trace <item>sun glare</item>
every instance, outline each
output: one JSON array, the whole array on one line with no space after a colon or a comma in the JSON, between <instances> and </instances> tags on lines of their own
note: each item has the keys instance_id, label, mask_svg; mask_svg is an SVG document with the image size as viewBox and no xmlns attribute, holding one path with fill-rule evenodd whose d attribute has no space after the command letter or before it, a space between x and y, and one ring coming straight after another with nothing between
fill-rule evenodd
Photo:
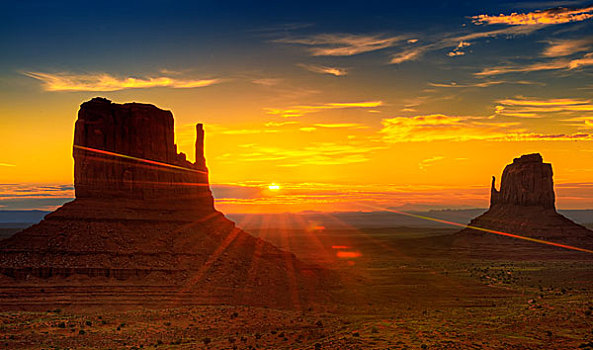
<instances>
[{"instance_id":1,"label":"sun glare","mask_svg":"<svg viewBox=\"0 0 593 350\"><path fill-rule=\"evenodd\" d=\"M276 184L273 183L268 186L268 189L272 191L276 191L280 190L280 186Z\"/></svg>"}]
</instances>

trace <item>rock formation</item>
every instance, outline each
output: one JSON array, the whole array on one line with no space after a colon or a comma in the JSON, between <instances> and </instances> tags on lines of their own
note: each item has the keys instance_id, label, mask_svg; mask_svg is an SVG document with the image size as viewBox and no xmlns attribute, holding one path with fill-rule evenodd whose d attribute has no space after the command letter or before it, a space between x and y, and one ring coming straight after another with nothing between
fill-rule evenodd
<instances>
[{"instance_id":1,"label":"rock formation","mask_svg":"<svg viewBox=\"0 0 593 350\"><path fill-rule=\"evenodd\" d=\"M522 207L531 206L538 206L547 209L555 209L555 199L553 185L553 174L551 164L544 163L540 154L529 154L514 159L512 164L506 166L502 175L501 186L501 190L497 191L495 187L495 178L493 177L491 193L491 209L498 207L518 206Z\"/></svg>"},{"instance_id":2,"label":"rock formation","mask_svg":"<svg viewBox=\"0 0 593 350\"><path fill-rule=\"evenodd\" d=\"M157 288L150 293L160 293L165 290L192 295L191 301L244 302L271 305L299 304L312 295L325 276L325 270L303 264L293 255L242 231L214 208L203 151L204 132L201 124L197 124L196 161L191 164L183 153L178 153L174 140L173 117L171 113L150 105L136 103L116 104L102 98L95 98L81 105L75 126L73 155L76 199L49 214L39 223L0 242L0 274L11 277L15 281L31 279L53 280L63 278L93 277L88 288L102 280L142 283L144 291L151 283Z\"/></svg>"},{"instance_id":3,"label":"rock formation","mask_svg":"<svg viewBox=\"0 0 593 350\"><path fill-rule=\"evenodd\" d=\"M544 163L540 154L528 154L514 159L512 164L506 166L502 175L500 191L495 189L495 178L492 179L490 206L489 210L485 213L471 221L469 227L477 227L566 244L584 248L593 246L593 232L557 213L555 206L555 198L553 182L553 174L551 164ZM465 241L477 238L490 238L494 240L496 235L467 228L457 234L458 241ZM520 243L515 239L504 237L496 237L499 242L504 241L516 244Z\"/></svg>"},{"instance_id":4,"label":"rock formation","mask_svg":"<svg viewBox=\"0 0 593 350\"><path fill-rule=\"evenodd\" d=\"M204 198L204 206L213 207L208 184L208 175L203 152L203 131L201 123L197 125L196 152L196 163L187 162L185 153L178 153L174 140L173 117L171 113L150 105L135 103L121 105L110 103L107 99L96 98L82 104L75 124L74 145L74 184L77 198L125 198L148 199L171 199Z\"/></svg>"}]
</instances>

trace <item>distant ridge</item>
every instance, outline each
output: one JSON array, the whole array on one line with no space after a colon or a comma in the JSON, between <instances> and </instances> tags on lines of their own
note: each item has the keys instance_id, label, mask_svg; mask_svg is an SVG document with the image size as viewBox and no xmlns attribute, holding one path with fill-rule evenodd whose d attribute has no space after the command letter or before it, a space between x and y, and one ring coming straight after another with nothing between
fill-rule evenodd
<instances>
[{"instance_id":1,"label":"distant ridge","mask_svg":"<svg viewBox=\"0 0 593 350\"><path fill-rule=\"evenodd\" d=\"M241 223L243 229L257 228L261 223L259 219L266 217L280 218L284 220L273 220L289 229L297 229L306 228L308 222L316 222L325 227L330 228L338 226L335 220L331 220L327 216L337 218L345 224L360 228L371 228L404 226L413 227L448 227L449 225L413 218L391 212L376 211L372 212L345 212L311 213L247 214L236 213L226 214L227 217L235 222ZM0 212L0 227L11 223L10 227L18 227L25 228L42 220L44 216L51 212L43 211L6 210ZM413 211L414 214L467 224L474 218L484 213L487 209L474 208L476 209L447 209L423 211ZM583 209L581 210L558 210L559 213L581 225L586 226L593 225L593 209Z\"/></svg>"}]
</instances>

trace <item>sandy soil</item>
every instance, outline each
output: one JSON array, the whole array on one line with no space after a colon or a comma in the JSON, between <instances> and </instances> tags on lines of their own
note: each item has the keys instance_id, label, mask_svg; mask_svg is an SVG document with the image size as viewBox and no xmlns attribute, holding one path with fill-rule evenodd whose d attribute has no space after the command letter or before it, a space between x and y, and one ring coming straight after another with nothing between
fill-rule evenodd
<instances>
[{"instance_id":1,"label":"sandy soil","mask_svg":"<svg viewBox=\"0 0 593 350\"><path fill-rule=\"evenodd\" d=\"M112 349L128 348L219 349L554 349L593 348L593 260L587 255L568 255L556 248L548 251L533 247L538 254L511 259L485 254L480 258L469 258L447 248L445 243L453 230L395 228L360 230L353 229L279 232L270 227L253 233L294 253L305 262L315 262L336 270L342 278L342 287L333 291L333 301L310 305L293 305L285 310L241 305L209 305L208 299L192 302L170 299L170 294L156 286L140 286L137 281L119 289L109 288L109 281L102 281L105 291L96 290L92 297L75 299L60 295L58 285L73 281L28 281L21 284L22 299L14 288L9 292L7 279L1 279L0 348L61 349L65 348ZM152 294L152 303L142 303L134 298L144 298ZM82 279L78 282L82 288L92 282Z\"/></svg>"}]
</instances>

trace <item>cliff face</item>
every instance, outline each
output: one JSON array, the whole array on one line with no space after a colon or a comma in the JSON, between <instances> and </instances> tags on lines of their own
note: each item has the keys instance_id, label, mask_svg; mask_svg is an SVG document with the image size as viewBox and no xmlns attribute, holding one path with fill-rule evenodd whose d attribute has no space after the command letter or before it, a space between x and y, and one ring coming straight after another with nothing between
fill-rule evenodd
<instances>
[{"instance_id":1,"label":"cliff face","mask_svg":"<svg viewBox=\"0 0 593 350\"><path fill-rule=\"evenodd\" d=\"M495 187L495 178L492 179L490 204L490 208L487 212L471 221L469 227L457 234L457 242L462 241L466 243L479 238L493 239L494 234L470 229L472 226L535 238L583 247L593 246L593 233L556 212L555 205L555 197L553 185L553 173L551 164L544 163L540 154L528 154L514 159L513 163L506 166L502 175L500 192ZM508 243L519 244L516 240L501 237L494 237Z\"/></svg>"},{"instance_id":2,"label":"cliff face","mask_svg":"<svg viewBox=\"0 0 593 350\"><path fill-rule=\"evenodd\" d=\"M82 104L76 121L74 138L75 184L76 199L49 214L39 223L0 242L0 273L18 280L33 277L46 279L81 276L128 280L160 286L161 290L172 290L176 293L189 293L189 300L232 303L245 302L262 305L285 305L303 301L314 294L324 270L303 264L295 256L241 230L214 208L203 151L204 132L201 124L197 124L196 161L191 163L176 149L172 114L151 105L132 103L120 105L101 98L96 98ZM304 299L297 301L287 292L291 289ZM92 291L94 282L89 281L84 285Z\"/></svg>"},{"instance_id":3,"label":"cliff face","mask_svg":"<svg viewBox=\"0 0 593 350\"><path fill-rule=\"evenodd\" d=\"M174 138L174 123L172 113L151 105L135 103L117 104L101 98L96 98L81 105L75 127L73 155L74 159L74 184L77 198L178 199L211 197L208 182L208 175L203 152L203 130L201 124L197 124L196 155L196 162L192 163L186 160L186 154L178 153Z\"/></svg>"}]
</instances>

